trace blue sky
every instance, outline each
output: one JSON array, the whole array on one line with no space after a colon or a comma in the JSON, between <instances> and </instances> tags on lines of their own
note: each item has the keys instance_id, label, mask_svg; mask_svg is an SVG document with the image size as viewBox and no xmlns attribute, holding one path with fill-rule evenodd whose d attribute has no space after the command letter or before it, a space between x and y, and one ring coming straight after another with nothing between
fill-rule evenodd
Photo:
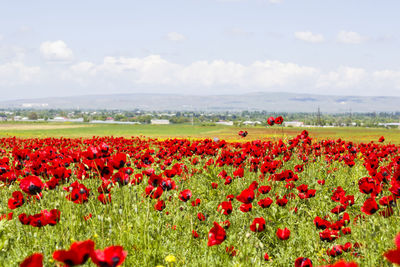
<instances>
[{"instance_id":1,"label":"blue sky","mask_svg":"<svg viewBox=\"0 0 400 267\"><path fill-rule=\"evenodd\" d=\"M36 1L3 1L0 6L0 91L4 99L91 94L128 93L143 92L201 94L213 94L257 92L293 92L352 95L400 95L400 20L398 16L400 1L344 0L211 0L83 1Z\"/></svg>"}]
</instances>

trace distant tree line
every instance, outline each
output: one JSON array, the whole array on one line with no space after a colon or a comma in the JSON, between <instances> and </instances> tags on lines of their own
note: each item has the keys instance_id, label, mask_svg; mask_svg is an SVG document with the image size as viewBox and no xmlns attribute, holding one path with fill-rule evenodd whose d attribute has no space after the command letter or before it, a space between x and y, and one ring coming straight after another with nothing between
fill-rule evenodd
<instances>
[{"instance_id":1,"label":"distant tree line","mask_svg":"<svg viewBox=\"0 0 400 267\"><path fill-rule=\"evenodd\" d=\"M179 111L175 112L169 111L145 111L136 109L131 111L115 110L68 110L52 109L44 110L22 109L10 109L6 110L0 110L0 118L11 121L17 118L24 118L35 121L38 120L46 121L50 119L59 118L77 119L82 118L85 123L94 120L108 120L132 122L150 123L152 119L165 119L174 124L196 124L213 125L219 121L233 121L236 125L240 125L247 121L258 121L265 126L266 120L269 116L283 116L285 121L300 121L307 125L334 126L378 127L382 123L400 122L400 112L395 112L391 113L385 112L353 113L339 113L333 114L313 112L313 113L300 112L294 113L280 113L264 111L220 112Z\"/></svg>"}]
</instances>

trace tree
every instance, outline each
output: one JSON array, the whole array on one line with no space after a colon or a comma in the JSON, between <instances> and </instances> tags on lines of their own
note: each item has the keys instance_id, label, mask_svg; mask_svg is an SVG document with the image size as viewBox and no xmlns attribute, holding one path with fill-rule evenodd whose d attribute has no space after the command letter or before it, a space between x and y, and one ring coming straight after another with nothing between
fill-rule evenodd
<instances>
[{"instance_id":1,"label":"tree","mask_svg":"<svg viewBox=\"0 0 400 267\"><path fill-rule=\"evenodd\" d=\"M38 114L35 112L30 112L28 116L29 120L37 120L38 118Z\"/></svg>"}]
</instances>

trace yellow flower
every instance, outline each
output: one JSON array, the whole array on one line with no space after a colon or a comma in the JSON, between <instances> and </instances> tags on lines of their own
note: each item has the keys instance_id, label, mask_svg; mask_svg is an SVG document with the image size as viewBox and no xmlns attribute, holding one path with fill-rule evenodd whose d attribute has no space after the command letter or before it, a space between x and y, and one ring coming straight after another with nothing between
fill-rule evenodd
<instances>
[{"instance_id":1,"label":"yellow flower","mask_svg":"<svg viewBox=\"0 0 400 267\"><path fill-rule=\"evenodd\" d=\"M165 257L166 262L170 263L175 262L176 262L176 260L175 256L171 255L169 255Z\"/></svg>"},{"instance_id":2,"label":"yellow flower","mask_svg":"<svg viewBox=\"0 0 400 267\"><path fill-rule=\"evenodd\" d=\"M325 249L324 248L320 248L322 249L316 254L321 257L325 254Z\"/></svg>"}]
</instances>

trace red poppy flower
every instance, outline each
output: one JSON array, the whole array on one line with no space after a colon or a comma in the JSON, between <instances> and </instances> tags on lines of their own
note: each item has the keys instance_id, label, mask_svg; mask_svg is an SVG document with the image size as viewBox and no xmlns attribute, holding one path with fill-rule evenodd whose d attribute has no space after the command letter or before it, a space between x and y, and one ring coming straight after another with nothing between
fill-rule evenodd
<instances>
[{"instance_id":1,"label":"red poppy flower","mask_svg":"<svg viewBox=\"0 0 400 267\"><path fill-rule=\"evenodd\" d=\"M353 245L349 242L346 242L348 243L344 243L346 244L342 246L343 251L347 252L351 250L352 246Z\"/></svg>"},{"instance_id":2,"label":"red poppy flower","mask_svg":"<svg viewBox=\"0 0 400 267\"><path fill-rule=\"evenodd\" d=\"M265 223L266 223L264 218L260 217L259 218L255 218L250 226L250 230L254 232L261 232L265 230Z\"/></svg>"},{"instance_id":3,"label":"red poppy flower","mask_svg":"<svg viewBox=\"0 0 400 267\"><path fill-rule=\"evenodd\" d=\"M312 261L308 258L302 257L300 257L295 260L295 267L312 267L313 265L312 266Z\"/></svg>"},{"instance_id":4,"label":"red poppy flower","mask_svg":"<svg viewBox=\"0 0 400 267\"><path fill-rule=\"evenodd\" d=\"M127 252L123 250L123 246L111 246L109 247L108 247L103 250L96 250L92 252L91 257L93 263L100 267L116 267L121 265L124 261L127 255Z\"/></svg>"},{"instance_id":5,"label":"red poppy flower","mask_svg":"<svg viewBox=\"0 0 400 267\"><path fill-rule=\"evenodd\" d=\"M267 254L269 253L265 253L264 255L264 259L265 261L269 261L270 259L269 255Z\"/></svg>"},{"instance_id":6,"label":"red poppy flower","mask_svg":"<svg viewBox=\"0 0 400 267\"><path fill-rule=\"evenodd\" d=\"M400 233L396 235L395 242L397 248L393 250L390 250L384 253L384 256L389 262L393 263L398 264L400 265Z\"/></svg>"},{"instance_id":7,"label":"red poppy flower","mask_svg":"<svg viewBox=\"0 0 400 267\"><path fill-rule=\"evenodd\" d=\"M111 164L114 169L120 169L124 167L127 161L127 155L123 153L118 153L111 157Z\"/></svg>"},{"instance_id":8,"label":"red poppy flower","mask_svg":"<svg viewBox=\"0 0 400 267\"><path fill-rule=\"evenodd\" d=\"M389 196L384 196L379 200L379 204L385 206L389 206L394 204L394 200L393 195Z\"/></svg>"},{"instance_id":9,"label":"red poppy flower","mask_svg":"<svg viewBox=\"0 0 400 267\"><path fill-rule=\"evenodd\" d=\"M198 212L197 217L200 221L205 221L206 218L204 214L203 213L199 213Z\"/></svg>"},{"instance_id":10,"label":"red poppy flower","mask_svg":"<svg viewBox=\"0 0 400 267\"><path fill-rule=\"evenodd\" d=\"M327 252L328 255L332 257L336 257L341 255L343 254L343 250L341 246L340 245L336 245L334 246L330 249Z\"/></svg>"},{"instance_id":11,"label":"red poppy flower","mask_svg":"<svg viewBox=\"0 0 400 267\"><path fill-rule=\"evenodd\" d=\"M250 203L248 204L242 204L239 208L241 211L246 213L247 212L251 211L252 209L252 204Z\"/></svg>"},{"instance_id":12,"label":"red poppy flower","mask_svg":"<svg viewBox=\"0 0 400 267\"><path fill-rule=\"evenodd\" d=\"M195 199L195 200L191 202L191 205L194 207L199 206L201 202L202 201L198 198Z\"/></svg>"},{"instance_id":13,"label":"red poppy flower","mask_svg":"<svg viewBox=\"0 0 400 267\"><path fill-rule=\"evenodd\" d=\"M24 225L28 225L30 222L30 218L24 213L23 213L19 215L18 218L20 222Z\"/></svg>"},{"instance_id":14,"label":"red poppy flower","mask_svg":"<svg viewBox=\"0 0 400 267\"><path fill-rule=\"evenodd\" d=\"M117 183L121 186L123 186L129 184L131 181L130 173L129 175L124 169L120 169L118 172L113 175L112 176L112 180L113 184L117 184Z\"/></svg>"},{"instance_id":15,"label":"red poppy flower","mask_svg":"<svg viewBox=\"0 0 400 267\"><path fill-rule=\"evenodd\" d=\"M224 201L219 204L217 209L218 211L223 213L224 215L228 215L232 213L232 209L233 209L231 201Z\"/></svg>"},{"instance_id":16,"label":"red poppy flower","mask_svg":"<svg viewBox=\"0 0 400 267\"><path fill-rule=\"evenodd\" d=\"M207 245L210 246L218 245L222 243L226 238L226 233L224 228L220 226L217 222L214 222L214 227L210 229L208 236L208 241Z\"/></svg>"},{"instance_id":17,"label":"red poppy flower","mask_svg":"<svg viewBox=\"0 0 400 267\"><path fill-rule=\"evenodd\" d=\"M351 228L347 227L348 228L342 228L341 230L343 234L344 235L351 234Z\"/></svg>"},{"instance_id":18,"label":"red poppy flower","mask_svg":"<svg viewBox=\"0 0 400 267\"><path fill-rule=\"evenodd\" d=\"M283 123L283 117L282 116L278 116L278 117L274 119L275 124L279 124L279 125Z\"/></svg>"},{"instance_id":19,"label":"red poppy flower","mask_svg":"<svg viewBox=\"0 0 400 267\"><path fill-rule=\"evenodd\" d=\"M258 192L262 194L266 194L270 192L271 188L270 186L261 186L258 188Z\"/></svg>"},{"instance_id":20,"label":"red poppy flower","mask_svg":"<svg viewBox=\"0 0 400 267\"><path fill-rule=\"evenodd\" d=\"M233 175L234 177L238 177L242 178L244 175L244 169L240 167L236 169L233 173Z\"/></svg>"},{"instance_id":21,"label":"red poppy flower","mask_svg":"<svg viewBox=\"0 0 400 267\"><path fill-rule=\"evenodd\" d=\"M229 228L231 224L229 220L227 220L221 223L221 224L224 229L229 229Z\"/></svg>"},{"instance_id":22,"label":"red poppy flower","mask_svg":"<svg viewBox=\"0 0 400 267\"><path fill-rule=\"evenodd\" d=\"M277 205L282 206L280 207L285 207L288 202L288 199L283 197L284 198L278 199L276 201Z\"/></svg>"},{"instance_id":23,"label":"red poppy flower","mask_svg":"<svg viewBox=\"0 0 400 267\"><path fill-rule=\"evenodd\" d=\"M49 210L51 211L43 210L41 211L42 217L44 220L45 224L48 224L52 226L56 225L59 222L61 213L60 210L56 209Z\"/></svg>"},{"instance_id":24,"label":"red poppy flower","mask_svg":"<svg viewBox=\"0 0 400 267\"><path fill-rule=\"evenodd\" d=\"M192 192L188 189L184 190L179 193L179 199L184 202L188 201L191 197L192 196Z\"/></svg>"},{"instance_id":25,"label":"red poppy flower","mask_svg":"<svg viewBox=\"0 0 400 267\"><path fill-rule=\"evenodd\" d=\"M30 195L34 195L39 194L42 190L44 186L44 184L40 178L36 176L30 176L23 178L20 182L20 187L22 191Z\"/></svg>"},{"instance_id":26,"label":"red poppy flower","mask_svg":"<svg viewBox=\"0 0 400 267\"><path fill-rule=\"evenodd\" d=\"M58 261L62 262L68 266L72 266L79 265L86 263L91 254L94 250L95 243L91 240L87 240L85 241L75 242L71 245L69 250L58 250L53 253L53 258Z\"/></svg>"},{"instance_id":27,"label":"red poppy flower","mask_svg":"<svg viewBox=\"0 0 400 267\"><path fill-rule=\"evenodd\" d=\"M345 260L341 260L337 262L336 263L322 266L320 267L358 267L358 264L354 262L346 262Z\"/></svg>"},{"instance_id":28,"label":"red poppy flower","mask_svg":"<svg viewBox=\"0 0 400 267\"><path fill-rule=\"evenodd\" d=\"M156 199L160 198L164 191L163 190L161 186L156 187L156 188L151 185L149 185L145 188L145 192L147 197L151 197L152 199Z\"/></svg>"},{"instance_id":29,"label":"red poppy flower","mask_svg":"<svg viewBox=\"0 0 400 267\"><path fill-rule=\"evenodd\" d=\"M375 199L371 197L366 200L361 208L361 211L368 215L372 215L373 214L377 211L378 211L379 207Z\"/></svg>"},{"instance_id":30,"label":"red poppy flower","mask_svg":"<svg viewBox=\"0 0 400 267\"><path fill-rule=\"evenodd\" d=\"M384 136L381 136L378 141L380 142L384 142L385 140Z\"/></svg>"},{"instance_id":31,"label":"red poppy flower","mask_svg":"<svg viewBox=\"0 0 400 267\"><path fill-rule=\"evenodd\" d=\"M218 188L218 184L213 182L211 185L213 189L217 189Z\"/></svg>"},{"instance_id":32,"label":"red poppy flower","mask_svg":"<svg viewBox=\"0 0 400 267\"><path fill-rule=\"evenodd\" d=\"M254 190L250 189L244 189L236 198L237 200L243 203L247 204L251 203L254 199L255 197Z\"/></svg>"},{"instance_id":33,"label":"red poppy flower","mask_svg":"<svg viewBox=\"0 0 400 267\"><path fill-rule=\"evenodd\" d=\"M160 211L164 210L166 206L165 203L165 201L163 200L158 200L156 204L154 206L155 210Z\"/></svg>"},{"instance_id":34,"label":"red poppy flower","mask_svg":"<svg viewBox=\"0 0 400 267\"><path fill-rule=\"evenodd\" d=\"M90 194L90 189L88 189L85 185L81 184L76 181L67 187L64 187L64 191L65 190L71 193L65 197L67 198L67 199L75 203L80 204L87 202Z\"/></svg>"},{"instance_id":35,"label":"red poppy flower","mask_svg":"<svg viewBox=\"0 0 400 267\"><path fill-rule=\"evenodd\" d=\"M248 132L246 131L239 131L238 135L244 137L246 137L248 134Z\"/></svg>"},{"instance_id":36,"label":"red poppy flower","mask_svg":"<svg viewBox=\"0 0 400 267\"><path fill-rule=\"evenodd\" d=\"M229 195L225 198L229 201L233 201L235 198L235 196L231 194Z\"/></svg>"},{"instance_id":37,"label":"red poppy flower","mask_svg":"<svg viewBox=\"0 0 400 267\"><path fill-rule=\"evenodd\" d=\"M12 220L13 216L13 212L11 212L7 214L2 214L0 217L0 221L5 219L10 220Z\"/></svg>"},{"instance_id":38,"label":"red poppy flower","mask_svg":"<svg viewBox=\"0 0 400 267\"><path fill-rule=\"evenodd\" d=\"M228 185L232 183L233 179L231 178L233 177L227 176L225 179L224 185Z\"/></svg>"},{"instance_id":39,"label":"red poppy flower","mask_svg":"<svg viewBox=\"0 0 400 267\"><path fill-rule=\"evenodd\" d=\"M237 255L237 250L233 248L235 247L233 246L229 246L231 247L226 247L226 252L229 256L233 257Z\"/></svg>"},{"instance_id":40,"label":"red poppy flower","mask_svg":"<svg viewBox=\"0 0 400 267\"><path fill-rule=\"evenodd\" d=\"M23 205L25 201L24 198L23 194L19 191L14 191L12 194L12 199L11 197L8 201L8 205L9 209L15 209Z\"/></svg>"},{"instance_id":41,"label":"red poppy flower","mask_svg":"<svg viewBox=\"0 0 400 267\"><path fill-rule=\"evenodd\" d=\"M24 260L20 265L20 267L43 267L43 255L40 253L35 253L25 259Z\"/></svg>"},{"instance_id":42,"label":"red poppy flower","mask_svg":"<svg viewBox=\"0 0 400 267\"><path fill-rule=\"evenodd\" d=\"M272 116L268 118L267 121L268 125L273 126L275 122L274 116L273 118Z\"/></svg>"},{"instance_id":43,"label":"red poppy flower","mask_svg":"<svg viewBox=\"0 0 400 267\"><path fill-rule=\"evenodd\" d=\"M20 214L18 217L20 221L23 225L30 225L36 227L40 227L48 225L54 226L55 225L59 222L61 213L58 209L54 209L50 211L50 212L46 210L42 210L41 213L36 214L27 216L25 213Z\"/></svg>"},{"instance_id":44,"label":"red poppy flower","mask_svg":"<svg viewBox=\"0 0 400 267\"><path fill-rule=\"evenodd\" d=\"M339 205L335 207L331 210L331 213L336 214L338 214L345 211L346 210L346 206L342 205Z\"/></svg>"},{"instance_id":45,"label":"red poppy flower","mask_svg":"<svg viewBox=\"0 0 400 267\"><path fill-rule=\"evenodd\" d=\"M194 230L192 230L192 237L194 238L198 238L199 236L199 234Z\"/></svg>"},{"instance_id":46,"label":"red poppy flower","mask_svg":"<svg viewBox=\"0 0 400 267\"><path fill-rule=\"evenodd\" d=\"M375 189L376 185L374 179L373 179L369 177L366 177L362 178L358 181L359 189L361 193L368 194L372 193Z\"/></svg>"},{"instance_id":47,"label":"red poppy flower","mask_svg":"<svg viewBox=\"0 0 400 267\"><path fill-rule=\"evenodd\" d=\"M331 242L335 240L339 237L338 232L339 231L326 229L324 231L319 233L320 239L323 241Z\"/></svg>"},{"instance_id":48,"label":"red poppy flower","mask_svg":"<svg viewBox=\"0 0 400 267\"><path fill-rule=\"evenodd\" d=\"M266 198L259 200L257 204L261 207L264 208L266 208L270 207L273 202L274 201L270 198Z\"/></svg>"},{"instance_id":49,"label":"red poppy flower","mask_svg":"<svg viewBox=\"0 0 400 267\"><path fill-rule=\"evenodd\" d=\"M135 174L135 175L130 182L130 184L137 185L141 183L143 179L143 174L141 173L137 173L139 174Z\"/></svg>"},{"instance_id":50,"label":"red poppy flower","mask_svg":"<svg viewBox=\"0 0 400 267\"><path fill-rule=\"evenodd\" d=\"M281 240L286 240L290 237L290 233L291 233L289 229L285 227L283 230L279 228L278 229L276 233L277 237Z\"/></svg>"},{"instance_id":51,"label":"red poppy flower","mask_svg":"<svg viewBox=\"0 0 400 267\"><path fill-rule=\"evenodd\" d=\"M299 173L303 172L304 168L303 165L297 165L294 167L294 171L298 173Z\"/></svg>"}]
</instances>

